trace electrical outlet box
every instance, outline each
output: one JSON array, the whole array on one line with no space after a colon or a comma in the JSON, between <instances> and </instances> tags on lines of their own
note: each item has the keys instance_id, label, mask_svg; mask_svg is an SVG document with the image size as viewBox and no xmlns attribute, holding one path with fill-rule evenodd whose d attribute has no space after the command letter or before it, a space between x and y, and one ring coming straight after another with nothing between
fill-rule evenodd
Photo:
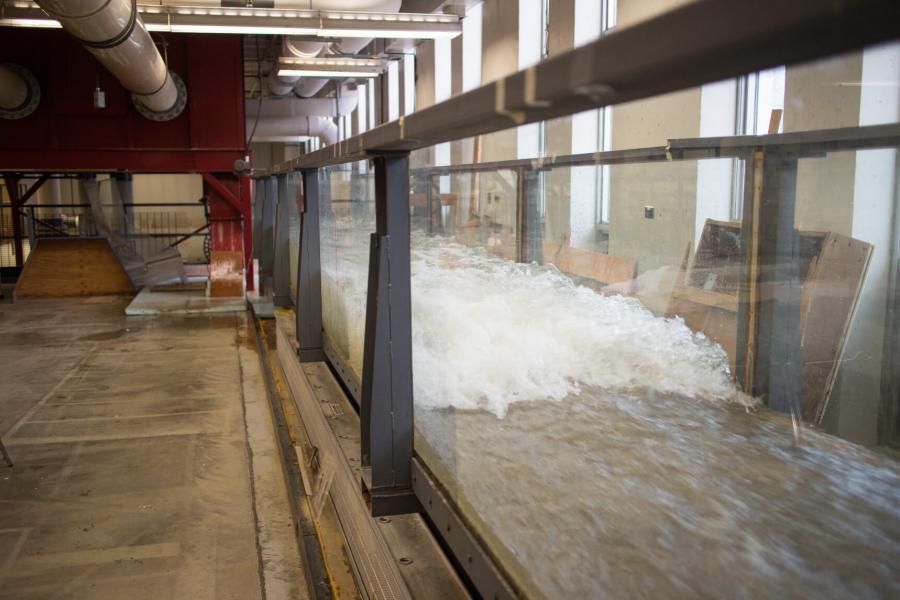
<instances>
[{"instance_id":1,"label":"electrical outlet box","mask_svg":"<svg viewBox=\"0 0 900 600\"><path fill-rule=\"evenodd\" d=\"M644 218L647 219L655 219L655 206L651 206L647 205L649 206L644 206Z\"/></svg>"}]
</instances>

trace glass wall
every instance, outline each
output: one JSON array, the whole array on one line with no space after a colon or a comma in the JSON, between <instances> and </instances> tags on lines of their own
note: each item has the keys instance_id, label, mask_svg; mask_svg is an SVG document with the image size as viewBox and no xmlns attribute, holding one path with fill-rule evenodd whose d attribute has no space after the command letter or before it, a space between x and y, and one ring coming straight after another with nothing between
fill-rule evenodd
<instances>
[{"instance_id":1,"label":"glass wall","mask_svg":"<svg viewBox=\"0 0 900 600\"><path fill-rule=\"evenodd\" d=\"M896 124L900 115L900 45L893 44L801 66L781 68L604 110L592 119L571 117L540 124L546 141L535 160L517 160L516 129L420 150L411 155L412 318L416 451L518 586L533 597L729 596L880 596L896 594L900 559L900 469L897 462L900 329L898 322L898 160L896 129L887 147L871 147L869 125ZM369 164L358 163L320 169L323 326L330 359L345 365L357 385L361 378L370 235L375 229L374 184ZM770 133L751 142L734 136ZM602 152L572 156L576 147Z\"/></svg>"},{"instance_id":2,"label":"glass wall","mask_svg":"<svg viewBox=\"0 0 900 600\"><path fill-rule=\"evenodd\" d=\"M362 371L369 249L369 235L375 231L374 176L366 162L360 162L319 169L322 309L323 328L326 344L332 353L353 373L357 387L361 379Z\"/></svg>"},{"instance_id":3,"label":"glass wall","mask_svg":"<svg viewBox=\"0 0 900 600\"><path fill-rule=\"evenodd\" d=\"M612 150L634 150L626 161L614 153L567 163L553 147L566 148L579 133L567 119L545 123L550 143L542 161L515 161L515 145L498 146L499 135L454 143L453 157L478 155L466 150L488 144L492 160L507 160L494 170L460 161L445 167L432 147L413 153L411 186L413 347L416 449L490 550L528 594L535 597L796 595L839 597L897 593L900 527L897 402L898 148L856 149L835 146L825 129L898 122L900 46L893 45L753 77L777 91L781 72L783 103L768 97L767 132L821 131L803 146L767 142L722 154L728 143L709 142L707 158L679 154L670 139L744 134L736 120L749 77L611 109ZM709 123L730 121L724 133Z\"/></svg>"}]
</instances>

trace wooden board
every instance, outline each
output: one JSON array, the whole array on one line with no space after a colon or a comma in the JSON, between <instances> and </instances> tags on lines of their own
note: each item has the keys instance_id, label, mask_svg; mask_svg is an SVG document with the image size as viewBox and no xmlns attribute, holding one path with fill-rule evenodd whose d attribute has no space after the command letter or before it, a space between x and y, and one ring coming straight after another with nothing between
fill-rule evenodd
<instances>
[{"instance_id":1,"label":"wooden board","mask_svg":"<svg viewBox=\"0 0 900 600\"><path fill-rule=\"evenodd\" d=\"M824 241L821 253L811 268L809 277L804 283L801 295L801 351L803 362L803 397L802 411L804 419L816 423L821 423L830 397L836 375L867 269L873 248L871 244L834 233L828 233Z\"/></svg>"},{"instance_id":2,"label":"wooden board","mask_svg":"<svg viewBox=\"0 0 900 600\"><path fill-rule=\"evenodd\" d=\"M30 253L15 288L14 299L33 298L50 298L134 294L134 288L125 271L105 239L87 239L45 238L39 240Z\"/></svg>"},{"instance_id":3,"label":"wooden board","mask_svg":"<svg viewBox=\"0 0 900 600\"><path fill-rule=\"evenodd\" d=\"M567 274L588 278L606 285L625 283L630 284L625 287L625 295L632 294L637 265L636 261L622 258L566 245L558 245L551 242L544 242L543 249L545 262L554 264L561 271Z\"/></svg>"}]
</instances>

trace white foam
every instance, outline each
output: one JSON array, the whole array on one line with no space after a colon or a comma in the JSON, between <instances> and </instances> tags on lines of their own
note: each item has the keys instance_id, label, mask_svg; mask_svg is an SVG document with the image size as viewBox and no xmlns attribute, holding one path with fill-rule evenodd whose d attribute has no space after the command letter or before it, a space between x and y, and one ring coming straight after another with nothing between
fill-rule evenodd
<instances>
[{"instance_id":1,"label":"white foam","mask_svg":"<svg viewBox=\"0 0 900 600\"><path fill-rule=\"evenodd\" d=\"M443 238L414 235L412 247L412 291L414 388L416 406L436 408L484 409L502 418L515 402L558 400L579 392L581 385L625 392L635 390L677 394L696 399L734 401L750 406L754 401L738 391L729 374L727 356L722 348L700 334L694 333L679 319L658 318L635 299L603 295L574 283L554 267L522 264L502 259ZM341 297L343 315L354 315L341 327L349 336L354 362L360 362L364 324L358 317L366 283L365 270L355 273L346 265L365 266L366 245L342 245L342 269L333 269L323 260L323 289L341 291L327 296L331 303ZM325 306L326 314L337 307Z\"/></svg>"}]
</instances>

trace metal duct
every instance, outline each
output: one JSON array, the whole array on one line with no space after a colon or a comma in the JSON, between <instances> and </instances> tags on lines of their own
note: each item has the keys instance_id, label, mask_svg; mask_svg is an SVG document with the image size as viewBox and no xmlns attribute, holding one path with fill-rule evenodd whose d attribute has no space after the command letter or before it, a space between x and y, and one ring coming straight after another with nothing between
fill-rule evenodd
<instances>
[{"instance_id":1,"label":"metal duct","mask_svg":"<svg viewBox=\"0 0 900 600\"><path fill-rule=\"evenodd\" d=\"M32 73L22 66L12 63L0 64L0 118L7 119L19 119L30 115L37 107L40 101L41 93L39 83Z\"/></svg>"},{"instance_id":2,"label":"metal duct","mask_svg":"<svg viewBox=\"0 0 900 600\"><path fill-rule=\"evenodd\" d=\"M283 99L277 98L264 99L261 105L255 100L247 100L246 105L246 116L253 119L258 115L262 118L300 118L308 116L332 117L349 115L356 107L358 102L358 93L354 90L342 90L340 98L287 98Z\"/></svg>"},{"instance_id":3,"label":"metal duct","mask_svg":"<svg viewBox=\"0 0 900 600\"><path fill-rule=\"evenodd\" d=\"M398 13L401 8L402 0L310 0L310 8L324 10L362 11L371 12ZM331 54L355 54L372 42L372 38L345 38L341 42L322 52L320 55ZM325 86L329 80L321 78L303 78L294 89L297 95L304 98L311 98Z\"/></svg>"},{"instance_id":4,"label":"metal duct","mask_svg":"<svg viewBox=\"0 0 900 600\"><path fill-rule=\"evenodd\" d=\"M296 142L301 137L318 137L324 146L337 143L338 131L337 125L330 118L319 116L312 116L308 117L260 118L256 124L256 130L253 142ZM246 123L247 131L251 131L254 125L255 118L248 118Z\"/></svg>"},{"instance_id":5,"label":"metal duct","mask_svg":"<svg viewBox=\"0 0 900 600\"><path fill-rule=\"evenodd\" d=\"M137 12L135 4L130 0L37 0L40 7L52 17L58 20L66 31L75 37L116 77L126 90L131 92L134 105L141 114L149 119L161 121L171 120L180 114L186 105L187 95L184 83L173 73L169 71Z\"/></svg>"},{"instance_id":6,"label":"metal duct","mask_svg":"<svg viewBox=\"0 0 900 600\"><path fill-rule=\"evenodd\" d=\"M370 38L347 38L336 44L332 44L328 54L355 54L368 45L373 40ZM305 98L311 98L323 88L328 83L329 79L317 78L305 78L298 83L295 89L298 96Z\"/></svg>"},{"instance_id":7,"label":"metal duct","mask_svg":"<svg viewBox=\"0 0 900 600\"><path fill-rule=\"evenodd\" d=\"M299 58L313 58L320 55L325 46L324 42L320 42L304 40L296 37L291 37L285 36L282 42L282 56L287 56ZM268 79L268 86L271 94L277 96L284 96L292 93L295 83L300 79L300 76L277 76L277 63L275 64Z\"/></svg>"}]
</instances>

